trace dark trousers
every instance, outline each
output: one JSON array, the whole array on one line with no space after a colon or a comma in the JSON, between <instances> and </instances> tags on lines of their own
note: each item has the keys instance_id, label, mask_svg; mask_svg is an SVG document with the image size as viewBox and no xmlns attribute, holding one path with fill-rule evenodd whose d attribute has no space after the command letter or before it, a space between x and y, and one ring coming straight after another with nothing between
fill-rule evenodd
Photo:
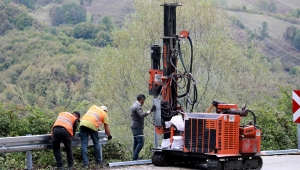
<instances>
[{"instance_id":1,"label":"dark trousers","mask_svg":"<svg viewBox=\"0 0 300 170\"><path fill-rule=\"evenodd\" d=\"M133 149L133 156L132 160L137 160L140 152L144 145L144 142L143 129L131 128L133 133L134 140Z\"/></svg>"},{"instance_id":2,"label":"dark trousers","mask_svg":"<svg viewBox=\"0 0 300 170\"><path fill-rule=\"evenodd\" d=\"M57 126L59 127L54 127L52 133L52 142L54 155L57 163L57 167L63 167L62 156L61 158L60 148L60 144L62 141L64 145L66 150L67 154L68 167L73 167L73 162L72 143L72 139L71 135L68 131L68 130L63 127Z\"/></svg>"},{"instance_id":3,"label":"dark trousers","mask_svg":"<svg viewBox=\"0 0 300 170\"><path fill-rule=\"evenodd\" d=\"M84 126L80 126L80 130L81 144L82 160L83 158L82 162L84 165L88 165L89 164L88 155L88 150L87 152L88 146L88 138L90 135L93 142L95 155L96 163L98 164L102 163L102 159L100 153L100 146L98 134L98 131L95 131L89 128Z\"/></svg>"}]
</instances>

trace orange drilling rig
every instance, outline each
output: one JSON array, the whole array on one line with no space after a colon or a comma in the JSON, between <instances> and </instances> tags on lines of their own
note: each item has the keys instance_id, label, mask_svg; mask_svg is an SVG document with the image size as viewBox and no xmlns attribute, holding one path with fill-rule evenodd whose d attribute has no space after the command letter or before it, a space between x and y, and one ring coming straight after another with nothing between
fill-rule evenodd
<instances>
[{"instance_id":1,"label":"orange drilling rig","mask_svg":"<svg viewBox=\"0 0 300 170\"><path fill-rule=\"evenodd\" d=\"M188 31L182 31L176 35L176 9L179 5L176 3L162 5L164 9L164 33L162 46L156 45L151 46L151 64L149 84L149 93L154 96L153 103L156 107L154 114L155 135L163 135L165 140L170 139L170 146L174 140L173 136L181 136L183 143L182 148L177 149L163 148L156 146L153 150L152 163L157 166L161 166L174 165L184 163L192 164L207 163L207 170L236 170L241 169L260 170L263 163L260 154L261 131L256 125L256 115L245 107L240 110L236 104L227 104L223 102L213 101L211 106L206 113L199 113L193 112L194 106L197 100L197 89L195 80L192 75L193 57L193 44ZM185 65L180 47L180 43L182 39L187 39L190 45L190 58L189 69ZM184 129L180 131L176 125L169 127L165 126L173 117L180 115L184 124ZM241 118L246 117L250 112L254 118L253 122L246 125L241 125ZM183 71L179 71L178 64L182 64ZM177 94L182 90L182 94ZM215 113L210 112L215 109Z\"/></svg>"}]
</instances>

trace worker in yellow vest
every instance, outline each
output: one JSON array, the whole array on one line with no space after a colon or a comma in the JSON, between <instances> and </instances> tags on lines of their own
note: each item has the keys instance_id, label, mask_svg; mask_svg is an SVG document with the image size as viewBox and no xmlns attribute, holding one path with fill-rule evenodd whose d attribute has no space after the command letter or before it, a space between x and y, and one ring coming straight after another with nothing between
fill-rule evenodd
<instances>
[{"instance_id":1,"label":"worker in yellow vest","mask_svg":"<svg viewBox=\"0 0 300 170\"><path fill-rule=\"evenodd\" d=\"M81 142L82 150L81 148L82 154L83 164L85 168L89 168L88 153L87 154L88 140L88 136L90 135L94 145L94 149L96 162L98 167L102 167L102 159L100 153L100 147L98 133L99 128L104 124L104 126L105 132L108 137L108 140L112 139L108 125L109 121L109 119L107 113L107 108L104 106L99 107L95 105L91 106L93 107L90 107L86 114L82 117L80 125L80 132Z\"/></svg>"},{"instance_id":2,"label":"worker in yellow vest","mask_svg":"<svg viewBox=\"0 0 300 170\"><path fill-rule=\"evenodd\" d=\"M73 169L73 163L72 142L72 138L74 137L78 124L80 117L80 113L76 111L72 112L74 113L65 112L61 112L57 118L52 128L51 137L52 135L52 143L54 155L57 163L57 169L64 169L61 155L60 150L60 144L62 141L64 145L67 153L68 168L71 169L69 170Z\"/></svg>"}]
</instances>

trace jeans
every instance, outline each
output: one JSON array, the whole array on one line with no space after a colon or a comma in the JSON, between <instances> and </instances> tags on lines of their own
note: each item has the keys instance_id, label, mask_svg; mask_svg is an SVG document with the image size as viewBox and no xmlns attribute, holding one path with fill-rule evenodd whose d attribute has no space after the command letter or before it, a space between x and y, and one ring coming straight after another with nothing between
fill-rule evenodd
<instances>
[{"instance_id":1,"label":"jeans","mask_svg":"<svg viewBox=\"0 0 300 170\"><path fill-rule=\"evenodd\" d=\"M133 135L134 139L133 150L133 156L132 160L137 160L140 152L144 145L144 142L143 129L131 128L132 130Z\"/></svg>"},{"instance_id":2,"label":"jeans","mask_svg":"<svg viewBox=\"0 0 300 170\"><path fill-rule=\"evenodd\" d=\"M57 126L53 128L52 135L52 142L54 155L57 163L57 167L63 167L62 156L61 158L60 148L60 144L62 141L64 145L66 150L67 154L68 167L73 167L73 162L72 143L72 139L71 135L68 131L68 130L63 127L59 126Z\"/></svg>"},{"instance_id":3,"label":"jeans","mask_svg":"<svg viewBox=\"0 0 300 170\"><path fill-rule=\"evenodd\" d=\"M89 135L90 135L93 142L95 155L96 163L98 164L102 163L102 159L100 153L100 146L99 141L98 132L93 130L89 128L84 126L80 126L80 130L81 144L82 145L81 150L83 162L84 165L88 165L89 163L88 158L88 154L87 150L88 146L88 139Z\"/></svg>"}]
</instances>

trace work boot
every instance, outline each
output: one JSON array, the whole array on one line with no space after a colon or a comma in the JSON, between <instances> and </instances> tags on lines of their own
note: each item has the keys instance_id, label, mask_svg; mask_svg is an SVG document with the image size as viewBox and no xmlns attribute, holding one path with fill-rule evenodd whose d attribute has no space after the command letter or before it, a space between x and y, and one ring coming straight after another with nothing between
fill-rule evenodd
<instances>
[{"instance_id":1,"label":"work boot","mask_svg":"<svg viewBox=\"0 0 300 170\"><path fill-rule=\"evenodd\" d=\"M73 166L71 167L69 167L68 170L76 170Z\"/></svg>"},{"instance_id":2,"label":"work boot","mask_svg":"<svg viewBox=\"0 0 300 170\"><path fill-rule=\"evenodd\" d=\"M97 166L95 167L99 168L103 168L103 164L101 163L97 163Z\"/></svg>"},{"instance_id":3,"label":"work boot","mask_svg":"<svg viewBox=\"0 0 300 170\"><path fill-rule=\"evenodd\" d=\"M83 165L84 170L85 169L89 169L89 165L87 164L88 165Z\"/></svg>"}]
</instances>

